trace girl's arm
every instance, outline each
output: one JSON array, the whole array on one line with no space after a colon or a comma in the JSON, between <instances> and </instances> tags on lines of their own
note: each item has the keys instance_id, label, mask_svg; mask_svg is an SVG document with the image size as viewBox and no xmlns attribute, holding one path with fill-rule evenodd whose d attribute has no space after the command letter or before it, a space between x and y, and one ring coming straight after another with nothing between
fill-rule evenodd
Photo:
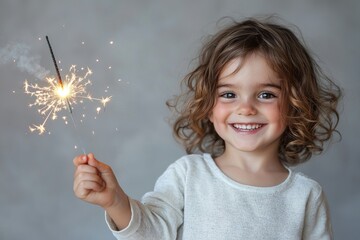
<instances>
[{"instance_id":1,"label":"girl's arm","mask_svg":"<svg viewBox=\"0 0 360 240\"><path fill-rule=\"evenodd\" d=\"M119 185L111 168L107 165L95 159L94 155L90 153L90 154L76 157L73 161L75 166L74 181L74 192L77 197L87 202L98 205L104 209L113 221L119 230L127 227L131 218L131 211L128 197Z\"/></svg>"},{"instance_id":2,"label":"girl's arm","mask_svg":"<svg viewBox=\"0 0 360 240\"><path fill-rule=\"evenodd\" d=\"M309 204L308 209L306 213L305 220L305 228L303 234L303 239L309 239L329 240L333 239L331 221L327 201L325 195L323 191L318 195L314 201L310 201Z\"/></svg>"},{"instance_id":3,"label":"girl's arm","mask_svg":"<svg viewBox=\"0 0 360 240\"><path fill-rule=\"evenodd\" d=\"M119 185L113 172L109 166L95 159L92 153L87 155L79 156L74 159L74 164L76 168L74 178L74 192L77 197L87 202L101 206L106 212L106 220L112 232L117 239L175 239L179 228L183 221L184 187L184 167L177 164L172 164L158 180L153 191L146 194L141 202L131 199L126 195Z\"/></svg>"},{"instance_id":4,"label":"girl's arm","mask_svg":"<svg viewBox=\"0 0 360 240\"><path fill-rule=\"evenodd\" d=\"M133 199L129 198L131 209L131 219L129 224L126 228L119 231L115 227L109 218L109 214L106 214L106 221L114 236L118 239L136 240L143 239L176 239L178 235L180 226L183 222L184 195L185 177L185 170L183 164L174 163L159 177L154 187L154 191L146 193L143 197L141 202Z\"/></svg>"}]
</instances>

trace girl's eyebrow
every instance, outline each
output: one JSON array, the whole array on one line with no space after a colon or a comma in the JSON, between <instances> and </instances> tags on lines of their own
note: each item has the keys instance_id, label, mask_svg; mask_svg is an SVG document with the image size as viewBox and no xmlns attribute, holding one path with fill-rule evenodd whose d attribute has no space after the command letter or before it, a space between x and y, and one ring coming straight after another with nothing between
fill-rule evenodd
<instances>
[{"instance_id":1,"label":"girl's eyebrow","mask_svg":"<svg viewBox=\"0 0 360 240\"><path fill-rule=\"evenodd\" d=\"M271 83L263 83L258 85L261 87L267 87L276 88L280 90L281 90L281 86L279 84ZM232 88L230 87L235 87L235 84L227 83L221 83L217 85L217 88L227 87Z\"/></svg>"},{"instance_id":2,"label":"girl's eyebrow","mask_svg":"<svg viewBox=\"0 0 360 240\"><path fill-rule=\"evenodd\" d=\"M280 90L281 90L281 85L273 83L263 83L265 84L260 84L260 86L265 87L269 87L276 88Z\"/></svg>"},{"instance_id":3,"label":"girl's eyebrow","mask_svg":"<svg viewBox=\"0 0 360 240\"><path fill-rule=\"evenodd\" d=\"M218 83L217 88L226 87L233 87L234 85L235 84L224 83L223 84L219 84Z\"/></svg>"}]
</instances>

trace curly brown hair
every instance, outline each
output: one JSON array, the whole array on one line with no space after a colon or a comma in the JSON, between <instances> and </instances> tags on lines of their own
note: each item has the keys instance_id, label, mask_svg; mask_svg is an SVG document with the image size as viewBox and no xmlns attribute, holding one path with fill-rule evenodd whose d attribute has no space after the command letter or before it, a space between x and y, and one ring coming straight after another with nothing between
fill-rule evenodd
<instances>
[{"instance_id":1,"label":"curly brown hair","mask_svg":"<svg viewBox=\"0 0 360 240\"><path fill-rule=\"evenodd\" d=\"M222 154L225 148L225 143L216 132L209 118L216 101L216 94L218 79L225 65L235 58L244 58L252 53L259 52L265 57L268 63L278 75L282 78L281 95L283 102L281 107L287 127L281 138L279 150L279 157L285 165L295 165L307 161L315 153L321 153L325 142L331 138L336 129L339 119L339 115L336 109L342 91L330 78L325 75L306 47L289 28L275 22L273 18L261 19L250 18L240 22L233 21L231 25L226 27L211 37L204 45L197 60L198 64L196 68L187 75L182 82L186 89L183 93L166 102L174 110L177 117L173 126L174 135L184 146L187 153L202 152L207 152L215 156Z\"/></svg>"}]
</instances>

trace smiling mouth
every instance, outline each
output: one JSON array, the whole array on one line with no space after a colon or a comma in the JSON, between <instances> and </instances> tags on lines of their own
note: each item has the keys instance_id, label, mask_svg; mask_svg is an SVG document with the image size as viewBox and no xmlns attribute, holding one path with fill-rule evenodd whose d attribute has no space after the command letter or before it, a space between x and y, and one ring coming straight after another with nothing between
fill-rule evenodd
<instances>
[{"instance_id":1,"label":"smiling mouth","mask_svg":"<svg viewBox=\"0 0 360 240\"><path fill-rule=\"evenodd\" d=\"M231 124L231 126L235 129L239 131L253 131L259 129L265 125L266 124L242 124L234 123L236 124Z\"/></svg>"}]
</instances>

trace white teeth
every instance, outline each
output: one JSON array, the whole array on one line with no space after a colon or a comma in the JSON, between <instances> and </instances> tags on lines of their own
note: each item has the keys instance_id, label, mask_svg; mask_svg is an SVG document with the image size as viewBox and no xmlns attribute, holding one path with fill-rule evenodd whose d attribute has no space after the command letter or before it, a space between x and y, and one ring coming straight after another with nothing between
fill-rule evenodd
<instances>
[{"instance_id":1,"label":"white teeth","mask_svg":"<svg viewBox=\"0 0 360 240\"><path fill-rule=\"evenodd\" d=\"M254 130L259 128L263 126L260 124L233 124L233 125L236 129L247 130Z\"/></svg>"}]
</instances>

